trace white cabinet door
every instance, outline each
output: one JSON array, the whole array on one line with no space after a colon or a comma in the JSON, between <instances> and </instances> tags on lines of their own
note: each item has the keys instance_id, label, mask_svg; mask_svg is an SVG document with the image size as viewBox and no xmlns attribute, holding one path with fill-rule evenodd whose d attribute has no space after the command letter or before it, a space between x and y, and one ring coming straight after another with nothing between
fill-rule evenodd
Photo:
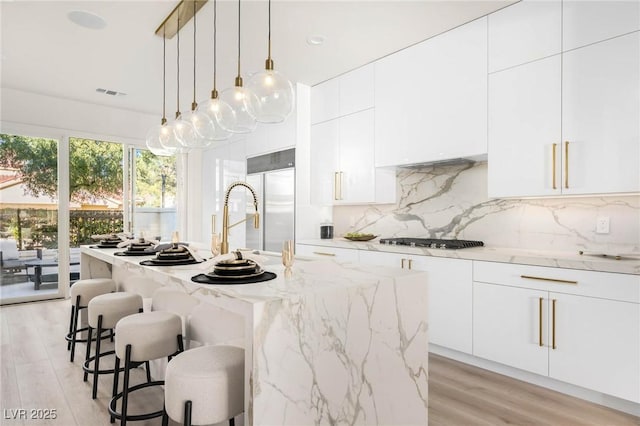
<instances>
[{"instance_id":1,"label":"white cabinet door","mask_svg":"<svg viewBox=\"0 0 640 426\"><path fill-rule=\"evenodd\" d=\"M430 343L470 354L472 353L472 306L473 302L472 289L472 261L466 260L429 257L422 257L414 259L412 267L417 270L426 271L428 275L429 302L428 309L429 339Z\"/></svg>"},{"instance_id":2,"label":"white cabinet door","mask_svg":"<svg viewBox=\"0 0 640 426\"><path fill-rule=\"evenodd\" d=\"M332 205L335 199L336 179L338 167L338 147L339 129L338 120L332 120L316 124L311 126L311 139L310 154L311 158L310 171L310 175L311 203L315 205Z\"/></svg>"},{"instance_id":3,"label":"white cabinet door","mask_svg":"<svg viewBox=\"0 0 640 426\"><path fill-rule=\"evenodd\" d=\"M376 179L374 161L374 113L373 108L339 118L339 165L337 169L339 176L339 190L338 203L361 203L375 201L375 191Z\"/></svg>"},{"instance_id":4,"label":"white cabinet door","mask_svg":"<svg viewBox=\"0 0 640 426\"><path fill-rule=\"evenodd\" d=\"M552 305L550 314L553 318L553 303L555 299L555 329L551 328L551 338L549 342L549 373L550 377L600 392L640 403L640 305L636 304L563 294L550 293ZM553 345L553 337L555 333L555 349Z\"/></svg>"},{"instance_id":5,"label":"white cabinet door","mask_svg":"<svg viewBox=\"0 0 640 426\"><path fill-rule=\"evenodd\" d=\"M363 250L360 254L360 262L365 264L399 268L408 268L409 264L408 260L413 258L413 256L402 254L382 252L375 251Z\"/></svg>"},{"instance_id":6,"label":"white cabinet door","mask_svg":"<svg viewBox=\"0 0 640 426\"><path fill-rule=\"evenodd\" d=\"M561 56L557 55L536 62L495 73L489 75L488 174L488 193L490 197L529 196L553 195L560 193L561 133Z\"/></svg>"},{"instance_id":7,"label":"white cabinet door","mask_svg":"<svg viewBox=\"0 0 640 426\"><path fill-rule=\"evenodd\" d=\"M577 0L564 0L563 5L563 50L566 51L635 31L640 30L640 0L595 0L591 1Z\"/></svg>"},{"instance_id":8,"label":"white cabinet door","mask_svg":"<svg viewBox=\"0 0 640 426\"><path fill-rule=\"evenodd\" d=\"M474 282L473 287L473 355L542 375L548 375L548 352L546 346L540 346L540 341L544 345L547 329L547 292L541 291ZM543 332L541 337L540 330L541 323ZM542 310L539 306L542 299Z\"/></svg>"},{"instance_id":9,"label":"white cabinet door","mask_svg":"<svg viewBox=\"0 0 640 426\"><path fill-rule=\"evenodd\" d=\"M377 61L375 67L375 110L376 166L380 167L439 161L448 159L481 155L486 153L486 22L485 18L472 22Z\"/></svg>"},{"instance_id":10,"label":"white cabinet door","mask_svg":"<svg viewBox=\"0 0 640 426\"><path fill-rule=\"evenodd\" d=\"M343 116L374 107L374 64L372 63L337 77L339 84L339 106L340 116Z\"/></svg>"},{"instance_id":11,"label":"white cabinet door","mask_svg":"<svg viewBox=\"0 0 640 426\"><path fill-rule=\"evenodd\" d=\"M534 0L525 0L489 15L488 35L489 55L488 70L493 72L561 53L562 4L560 1Z\"/></svg>"},{"instance_id":12,"label":"white cabinet door","mask_svg":"<svg viewBox=\"0 0 640 426\"><path fill-rule=\"evenodd\" d=\"M336 118L340 115L339 110L339 87L338 80L334 78L319 84L311 88L311 124L315 124Z\"/></svg>"},{"instance_id":13,"label":"white cabinet door","mask_svg":"<svg viewBox=\"0 0 640 426\"><path fill-rule=\"evenodd\" d=\"M562 116L563 152L567 151L566 143L568 142L568 162L562 169L569 174L563 176L562 189L563 194L584 194L640 191L640 32L631 34L571 51L563 54Z\"/></svg>"}]
</instances>

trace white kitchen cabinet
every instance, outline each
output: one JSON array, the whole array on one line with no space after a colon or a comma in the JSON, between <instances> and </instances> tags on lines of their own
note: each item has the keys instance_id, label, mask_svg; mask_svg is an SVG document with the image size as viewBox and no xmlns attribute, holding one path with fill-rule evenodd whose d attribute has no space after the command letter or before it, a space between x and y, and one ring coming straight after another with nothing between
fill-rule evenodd
<instances>
[{"instance_id":1,"label":"white kitchen cabinet","mask_svg":"<svg viewBox=\"0 0 640 426\"><path fill-rule=\"evenodd\" d=\"M549 293L552 320L555 306L555 328L551 329L549 356L549 376L556 379L631 401L640 402L640 308L638 304L555 293ZM555 346L552 344L555 336Z\"/></svg>"},{"instance_id":2,"label":"white kitchen cabinet","mask_svg":"<svg viewBox=\"0 0 640 426\"><path fill-rule=\"evenodd\" d=\"M311 123L315 124L354 113L360 111L374 107L374 68L373 64L369 64L339 76L312 87L311 92Z\"/></svg>"},{"instance_id":3,"label":"white kitchen cabinet","mask_svg":"<svg viewBox=\"0 0 640 426\"><path fill-rule=\"evenodd\" d=\"M573 0L566 0L562 2L563 30L563 51L566 51L632 32L640 30L640 0L599 0L595 1Z\"/></svg>"},{"instance_id":4,"label":"white kitchen cabinet","mask_svg":"<svg viewBox=\"0 0 640 426\"><path fill-rule=\"evenodd\" d=\"M487 359L631 401L640 402L640 298L639 294L640 276L485 262L474 262L473 305L473 354Z\"/></svg>"},{"instance_id":5,"label":"white kitchen cabinet","mask_svg":"<svg viewBox=\"0 0 640 426\"><path fill-rule=\"evenodd\" d=\"M319 258L333 259L346 262L359 262L359 257L358 250L326 246L302 244L296 244L296 250L295 254L298 256L305 256Z\"/></svg>"},{"instance_id":6,"label":"white kitchen cabinet","mask_svg":"<svg viewBox=\"0 0 640 426\"><path fill-rule=\"evenodd\" d=\"M490 73L561 53L562 8L562 2L558 0L525 0L488 15L488 40L489 50L488 69Z\"/></svg>"},{"instance_id":7,"label":"white kitchen cabinet","mask_svg":"<svg viewBox=\"0 0 640 426\"><path fill-rule=\"evenodd\" d=\"M473 354L477 356L541 375L548 375L548 350L544 345L547 325L546 316L546 302L547 292L542 291L474 282L473 287ZM541 337L540 332L541 323L543 328Z\"/></svg>"},{"instance_id":8,"label":"white kitchen cabinet","mask_svg":"<svg viewBox=\"0 0 640 426\"><path fill-rule=\"evenodd\" d=\"M560 194L561 178L561 56L557 55L551 57L489 75L488 166L488 189L490 197L535 196Z\"/></svg>"},{"instance_id":9,"label":"white kitchen cabinet","mask_svg":"<svg viewBox=\"0 0 640 426\"><path fill-rule=\"evenodd\" d=\"M375 160L378 167L434 162L463 157L472 157L486 154L487 68L487 55L486 18L481 18L376 61L375 66Z\"/></svg>"},{"instance_id":10,"label":"white kitchen cabinet","mask_svg":"<svg viewBox=\"0 0 640 426\"><path fill-rule=\"evenodd\" d=\"M376 170L374 163L373 125L374 119L374 109L369 109L314 125L311 130L311 199L313 204L327 205L335 204L382 203L395 203L395 172L391 170Z\"/></svg>"},{"instance_id":11,"label":"white kitchen cabinet","mask_svg":"<svg viewBox=\"0 0 640 426\"><path fill-rule=\"evenodd\" d=\"M568 158L564 158L562 190L563 194L577 194L631 192L640 192L640 31L578 49L563 54L562 111L563 156L568 153Z\"/></svg>"},{"instance_id":12,"label":"white kitchen cabinet","mask_svg":"<svg viewBox=\"0 0 640 426\"><path fill-rule=\"evenodd\" d=\"M640 191L640 71L640 33L636 32L565 53L491 74L489 78L489 147L488 192L490 197L535 196L570 194L624 193Z\"/></svg>"},{"instance_id":13,"label":"white kitchen cabinet","mask_svg":"<svg viewBox=\"0 0 640 426\"><path fill-rule=\"evenodd\" d=\"M339 84L337 78L334 78L314 86L311 89L311 124L321 123L322 122L339 117Z\"/></svg>"},{"instance_id":14,"label":"white kitchen cabinet","mask_svg":"<svg viewBox=\"0 0 640 426\"><path fill-rule=\"evenodd\" d=\"M429 299L429 342L443 347L470 354L472 353L472 262L467 260L442 258L370 251L360 251L360 263L386 266L425 271L428 277Z\"/></svg>"}]
</instances>

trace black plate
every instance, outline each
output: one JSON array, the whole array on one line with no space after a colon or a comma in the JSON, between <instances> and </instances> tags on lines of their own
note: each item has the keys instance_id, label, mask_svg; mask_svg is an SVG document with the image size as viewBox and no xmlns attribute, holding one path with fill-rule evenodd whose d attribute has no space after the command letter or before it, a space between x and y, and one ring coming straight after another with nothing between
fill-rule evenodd
<instances>
[{"instance_id":1,"label":"black plate","mask_svg":"<svg viewBox=\"0 0 640 426\"><path fill-rule=\"evenodd\" d=\"M163 261L155 259L151 259L149 260L144 260L140 262L140 265L149 266L177 266L184 265L195 264L202 263L192 259L177 261Z\"/></svg>"},{"instance_id":2,"label":"black plate","mask_svg":"<svg viewBox=\"0 0 640 426\"><path fill-rule=\"evenodd\" d=\"M146 251L130 251L126 250L128 251L118 252L114 253L114 255L119 256L151 256L156 254L156 250Z\"/></svg>"},{"instance_id":3,"label":"black plate","mask_svg":"<svg viewBox=\"0 0 640 426\"><path fill-rule=\"evenodd\" d=\"M250 284L254 284L274 279L278 276L275 273L267 271L263 271L265 272L259 276L240 279L229 279L229 277L219 278L213 278L205 274L199 274L192 277L191 281L202 284L223 285L231 285Z\"/></svg>"},{"instance_id":4,"label":"black plate","mask_svg":"<svg viewBox=\"0 0 640 426\"><path fill-rule=\"evenodd\" d=\"M258 277L262 275L267 271L261 269L252 273L241 275L222 275L218 274L214 271L204 274L209 278L213 280L229 280L246 279L251 278Z\"/></svg>"}]
</instances>

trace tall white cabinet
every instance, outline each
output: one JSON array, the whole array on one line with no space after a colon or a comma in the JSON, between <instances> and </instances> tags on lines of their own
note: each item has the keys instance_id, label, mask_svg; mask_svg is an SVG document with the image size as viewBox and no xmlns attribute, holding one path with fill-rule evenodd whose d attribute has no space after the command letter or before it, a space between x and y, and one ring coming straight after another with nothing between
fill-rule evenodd
<instances>
[{"instance_id":1,"label":"tall white cabinet","mask_svg":"<svg viewBox=\"0 0 640 426\"><path fill-rule=\"evenodd\" d=\"M541 2L526 0L489 16L489 58L490 70L488 88L488 155L489 161L488 184L489 196L496 197L540 196L570 194L626 193L640 191L640 31L639 2ZM548 38L552 33L556 40Z\"/></svg>"}]
</instances>

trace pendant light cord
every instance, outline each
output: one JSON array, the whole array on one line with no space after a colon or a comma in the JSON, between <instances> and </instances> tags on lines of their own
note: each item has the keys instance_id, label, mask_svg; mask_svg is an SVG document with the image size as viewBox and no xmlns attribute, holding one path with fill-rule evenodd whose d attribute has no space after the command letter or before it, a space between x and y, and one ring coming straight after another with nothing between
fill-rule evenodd
<instances>
[{"instance_id":1,"label":"pendant light cord","mask_svg":"<svg viewBox=\"0 0 640 426\"><path fill-rule=\"evenodd\" d=\"M269 0L268 3L268 60L272 59L271 58L271 0Z\"/></svg>"},{"instance_id":2,"label":"pendant light cord","mask_svg":"<svg viewBox=\"0 0 640 426\"><path fill-rule=\"evenodd\" d=\"M176 72L177 78L177 104L176 117L177 119L180 115L179 104L180 99L179 98L180 76L180 71L179 73L180 67L180 35L179 37L180 31L179 32L180 26L180 16L178 13L177 24L177 29L178 27L177 36L177 74Z\"/></svg>"},{"instance_id":3,"label":"pendant light cord","mask_svg":"<svg viewBox=\"0 0 640 426\"><path fill-rule=\"evenodd\" d=\"M238 80L241 76L240 62L241 56L241 39L240 41L241 35L241 2L242 1L238 0Z\"/></svg>"},{"instance_id":4,"label":"pendant light cord","mask_svg":"<svg viewBox=\"0 0 640 426\"><path fill-rule=\"evenodd\" d=\"M213 92L216 93L216 83L217 63L216 59L217 55L217 0L214 0L214 10L213 33L213 45L214 49L213 58Z\"/></svg>"},{"instance_id":5,"label":"pendant light cord","mask_svg":"<svg viewBox=\"0 0 640 426\"><path fill-rule=\"evenodd\" d=\"M194 22L193 39L193 91L192 110L195 110L197 108L196 97L196 27L196 0L193 0L193 18Z\"/></svg>"},{"instance_id":6,"label":"pendant light cord","mask_svg":"<svg viewBox=\"0 0 640 426\"><path fill-rule=\"evenodd\" d=\"M167 27L163 26L163 78L162 76L163 82L163 90L162 94L163 102L163 111L162 124L166 123L166 28Z\"/></svg>"}]
</instances>

